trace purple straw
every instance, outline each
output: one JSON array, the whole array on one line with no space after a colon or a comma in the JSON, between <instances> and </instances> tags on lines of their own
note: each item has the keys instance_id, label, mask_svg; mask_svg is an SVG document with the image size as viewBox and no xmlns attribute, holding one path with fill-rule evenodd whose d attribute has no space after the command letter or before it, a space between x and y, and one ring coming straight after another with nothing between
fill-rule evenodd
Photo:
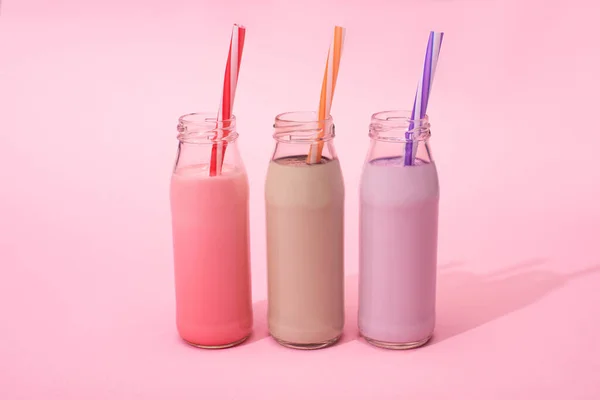
<instances>
[{"instance_id":1,"label":"purple straw","mask_svg":"<svg viewBox=\"0 0 600 400\"><path fill-rule=\"evenodd\" d=\"M439 51L443 37L443 33L436 33L431 31L429 37L422 76L418 86L413 107L409 129L405 134L406 141L405 150L404 165L407 166L413 165L413 149L416 151L413 146L413 131L415 128L415 120L420 120L425 117L435 68L435 64L437 61L437 54L433 54ZM439 46L433 46L437 35L439 38Z\"/></svg>"}]
</instances>

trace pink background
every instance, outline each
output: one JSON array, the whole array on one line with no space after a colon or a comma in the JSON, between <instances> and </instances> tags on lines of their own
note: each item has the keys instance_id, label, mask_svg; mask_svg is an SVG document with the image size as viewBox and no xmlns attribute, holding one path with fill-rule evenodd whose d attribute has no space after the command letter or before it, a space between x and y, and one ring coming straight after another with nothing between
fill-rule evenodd
<instances>
[{"instance_id":1,"label":"pink background","mask_svg":"<svg viewBox=\"0 0 600 400\"><path fill-rule=\"evenodd\" d=\"M600 139L597 124L600 58L596 28L600 8L594 0L282 1L102 0L3 0L0 17L0 281L0 399L398 399L600 399L600 207L600 170L596 161ZM438 324L433 344L411 352L392 352L373 348L357 337L357 186L368 143L367 128L371 113L386 109L411 107L429 29L446 31L430 105L434 149L442 184ZM316 108L326 54L334 23L349 29L332 112L337 124L337 144L347 187L347 324L342 344L322 351L300 353L277 346L266 334L266 287L263 182L272 146L271 125L275 113ZM244 157L251 182L253 288L256 328L250 343L225 351L198 351L181 343L174 326L174 300L168 184L176 149L175 128L178 115L197 110L216 111L232 22L244 23L248 30L235 107Z\"/></svg>"}]
</instances>

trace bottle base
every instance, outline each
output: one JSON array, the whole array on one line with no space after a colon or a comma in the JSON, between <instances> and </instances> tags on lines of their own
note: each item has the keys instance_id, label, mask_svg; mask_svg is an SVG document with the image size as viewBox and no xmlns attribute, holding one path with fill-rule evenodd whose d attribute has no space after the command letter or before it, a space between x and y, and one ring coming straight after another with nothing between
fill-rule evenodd
<instances>
[{"instance_id":1,"label":"bottle base","mask_svg":"<svg viewBox=\"0 0 600 400\"><path fill-rule=\"evenodd\" d=\"M417 348L422 346L429 342L433 335L431 335L423 339L418 341L401 343L393 342L388 342L376 340L368 337L361 334L365 339L368 343L374 346L386 349L399 350L405 350Z\"/></svg>"},{"instance_id":2,"label":"bottle base","mask_svg":"<svg viewBox=\"0 0 600 400\"><path fill-rule=\"evenodd\" d=\"M329 340L321 342L313 343L305 344L307 343L298 343L286 341L273 336L276 342L285 347L294 349L305 350L315 350L324 348L329 347L333 345L340 339L341 335Z\"/></svg>"},{"instance_id":3,"label":"bottle base","mask_svg":"<svg viewBox=\"0 0 600 400\"><path fill-rule=\"evenodd\" d=\"M190 342L184 339L182 339L183 341L189 345L197 348L206 349L224 349L233 347L238 345L242 343L247 340L250 336L250 334L241 339L234 342L221 345L206 345L195 343Z\"/></svg>"}]
</instances>

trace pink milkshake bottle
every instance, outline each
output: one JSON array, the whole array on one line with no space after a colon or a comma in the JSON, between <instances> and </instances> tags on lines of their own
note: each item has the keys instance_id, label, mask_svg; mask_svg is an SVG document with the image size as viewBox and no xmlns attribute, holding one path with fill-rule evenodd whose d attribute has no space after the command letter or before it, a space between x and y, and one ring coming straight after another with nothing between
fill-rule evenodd
<instances>
[{"instance_id":1,"label":"pink milkshake bottle","mask_svg":"<svg viewBox=\"0 0 600 400\"><path fill-rule=\"evenodd\" d=\"M204 348L224 348L240 344L250 335L252 327L251 282L250 272L248 178L238 150L235 116L219 122L213 113L186 114L179 119L178 132L179 145L170 190L174 261L177 329L182 339L192 345ZM215 173L211 156L216 148L222 155Z\"/></svg>"},{"instance_id":2,"label":"pink milkshake bottle","mask_svg":"<svg viewBox=\"0 0 600 400\"><path fill-rule=\"evenodd\" d=\"M371 121L369 135L371 139L370 149L363 169L360 186L359 249L359 329L362 336L371 344L389 349L407 349L422 346L432 337L435 322L436 278L439 190L438 176L429 145L430 127L428 117L412 121L411 111L389 111L373 114ZM407 136L411 139L411 154L406 154ZM406 157L412 158L408 163Z\"/></svg>"}]
</instances>

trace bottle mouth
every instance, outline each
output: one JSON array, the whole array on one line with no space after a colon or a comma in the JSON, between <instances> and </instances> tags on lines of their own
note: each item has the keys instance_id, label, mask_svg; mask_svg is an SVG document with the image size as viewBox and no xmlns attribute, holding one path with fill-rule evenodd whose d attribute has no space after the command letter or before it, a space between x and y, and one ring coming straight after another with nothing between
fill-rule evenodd
<instances>
[{"instance_id":1,"label":"bottle mouth","mask_svg":"<svg viewBox=\"0 0 600 400\"><path fill-rule=\"evenodd\" d=\"M313 111L295 111L293 112L287 112L280 114L275 117L274 130L273 138L279 142L311 144L328 141L335 137L335 129L331 115L324 119L319 119L318 114Z\"/></svg>"},{"instance_id":2,"label":"bottle mouth","mask_svg":"<svg viewBox=\"0 0 600 400\"><path fill-rule=\"evenodd\" d=\"M217 143L222 142L230 142L236 140L239 135L236 130L236 120L235 116L225 120L219 120L214 113L202 112L185 114L179 118L177 128L177 137L181 142L201 144Z\"/></svg>"},{"instance_id":3,"label":"bottle mouth","mask_svg":"<svg viewBox=\"0 0 600 400\"><path fill-rule=\"evenodd\" d=\"M373 139L377 140L393 142L405 142L409 140L426 140L431 136L429 119L426 114L424 118L418 119L412 118L412 111L404 110L391 110L387 111L378 112L372 115L369 132L369 136Z\"/></svg>"}]
</instances>

